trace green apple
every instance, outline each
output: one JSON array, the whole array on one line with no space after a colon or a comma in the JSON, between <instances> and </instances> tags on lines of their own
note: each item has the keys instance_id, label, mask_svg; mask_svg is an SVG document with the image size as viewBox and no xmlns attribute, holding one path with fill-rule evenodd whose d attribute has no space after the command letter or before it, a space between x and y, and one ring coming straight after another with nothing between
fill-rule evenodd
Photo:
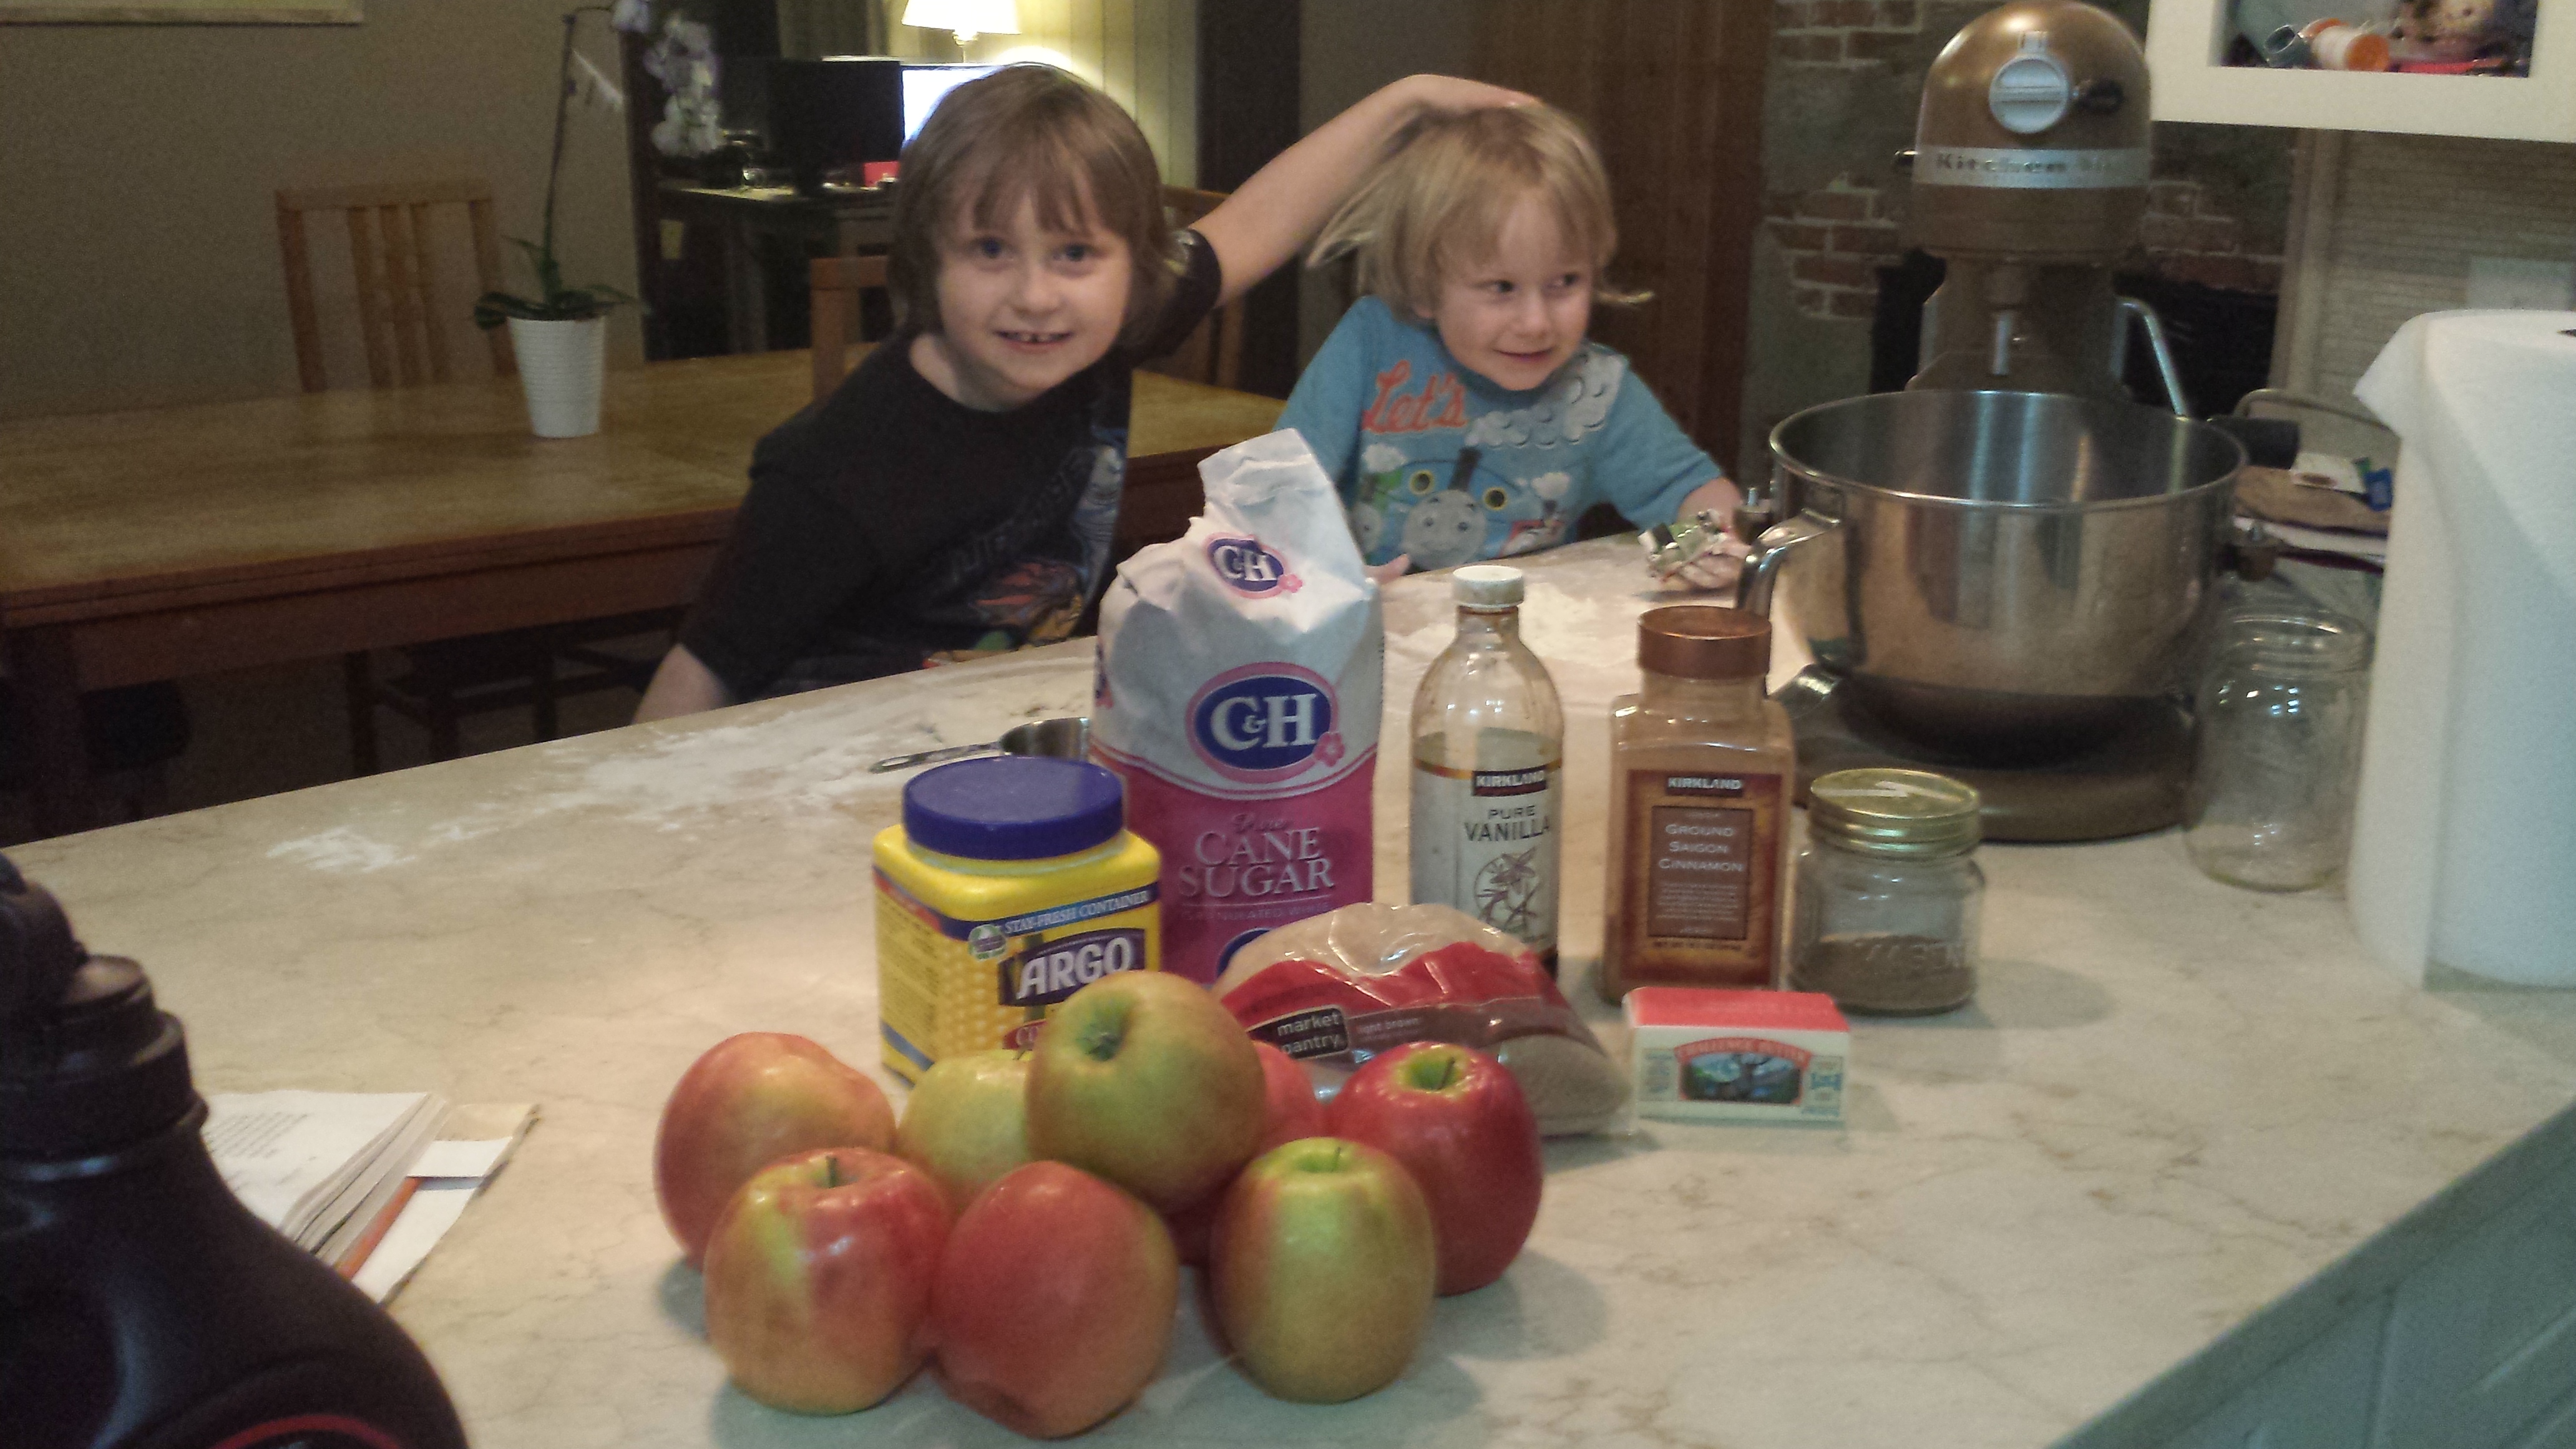
<instances>
[{"instance_id":1,"label":"green apple","mask_svg":"<svg viewBox=\"0 0 2576 1449\"><path fill-rule=\"evenodd\" d=\"M1263 1134L1267 1113L1265 1075L1258 1055L1236 1019L1203 987L1167 972L1137 971L1112 974L1080 989L1064 1001L1036 1039L1027 1088L1027 1136L1033 1156L1068 1163L1111 1181L1167 1213L1209 1195L1254 1154Z\"/></svg>"},{"instance_id":2,"label":"green apple","mask_svg":"<svg viewBox=\"0 0 2576 1449\"><path fill-rule=\"evenodd\" d=\"M1424 1337L1434 1298L1438 1261L1430 1208L1408 1171L1388 1152L1342 1139L1316 1136L1275 1147L1243 1169L1219 1210L1212 1237L1209 1279L1219 1328L1243 1368L1266 1392L1283 1399L1320 1403L1339 1402L1373 1392L1400 1376Z\"/></svg>"},{"instance_id":3,"label":"green apple","mask_svg":"<svg viewBox=\"0 0 2576 1449\"><path fill-rule=\"evenodd\" d=\"M1030 1056L1027 1052L1004 1048L947 1057L934 1064L911 1090L895 1135L895 1153L927 1170L946 1192L952 1212L962 1212L985 1186L1032 1159L1024 1126Z\"/></svg>"}]
</instances>

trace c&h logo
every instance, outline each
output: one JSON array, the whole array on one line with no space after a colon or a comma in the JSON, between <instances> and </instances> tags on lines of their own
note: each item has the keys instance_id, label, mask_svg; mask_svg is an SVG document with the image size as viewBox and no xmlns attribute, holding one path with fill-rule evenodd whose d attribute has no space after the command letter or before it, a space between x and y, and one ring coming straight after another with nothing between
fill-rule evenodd
<instances>
[{"instance_id":1,"label":"c&h logo","mask_svg":"<svg viewBox=\"0 0 2576 1449\"><path fill-rule=\"evenodd\" d=\"M1217 676L1201 689L1188 706L1189 734L1194 751L1209 765L1230 779L1252 783L1284 781L1319 761L1328 766L1340 761L1344 749L1337 728L1337 700L1331 685L1315 673L1295 665L1273 662L1247 665Z\"/></svg>"}]
</instances>

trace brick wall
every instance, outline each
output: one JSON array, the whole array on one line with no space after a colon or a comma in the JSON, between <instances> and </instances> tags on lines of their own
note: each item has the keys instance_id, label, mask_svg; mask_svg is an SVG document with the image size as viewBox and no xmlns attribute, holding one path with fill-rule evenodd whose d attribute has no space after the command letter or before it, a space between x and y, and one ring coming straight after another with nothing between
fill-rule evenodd
<instances>
[{"instance_id":1,"label":"brick wall","mask_svg":"<svg viewBox=\"0 0 2576 1449\"><path fill-rule=\"evenodd\" d=\"M1898 219L1882 213L1882 189L1854 183L1847 172L1822 188L1800 193L1776 193L1766 198L1766 227L1788 260L1794 307L1806 316L1866 321L1875 305L1878 267L1894 262L1904 251ZM1896 0L1801 0L1812 8L1839 5L1871 6Z\"/></svg>"},{"instance_id":2,"label":"brick wall","mask_svg":"<svg viewBox=\"0 0 2576 1449\"><path fill-rule=\"evenodd\" d=\"M1870 173L1847 169L1823 187L1780 189L1766 196L1766 229L1788 265L1791 307L1807 318L1864 323L1875 308L1877 267L1899 258L1908 243L1903 230L1904 184L1882 186L1855 178ZM1875 87L1881 83L1900 92L1909 114L1924 66L1959 26L1987 8L1976 0L1777 0L1773 47L1774 85ZM2283 259L2277 250L2247 245L2245 226L2198 180L2175 178L2155 181L2137 255L2126 268L2230 290L2277 292ZM1852 157L1864 166L1881 157Z\"/></svg>"},{"instance_id":3,"label":"brick wall","mask_svg":"<svg viewBox=\"0 0 2576 1449\"><path fill-rule=\"evenodd\" d=\"M1859 184L1846 172L1823 188L1766 197L1766 227L1788 261L1793 304L1800 313L1813 318L1867 321L1875 305L1878 267L1896 262L1907 246L1900 209L1903 192ZM2284 258L2276 251L2246 249L2243 223L2220 209L2201 182L2176 179L2151 182L2148 213L2140 227L2140 254L2125 268L2227 290L2272 293L2280 288ZM1816 4L1867 4L1873 0L1800 0Z\"/></svg>"},{"instance_id":4,"label":"brick wall","mask_svg":"<svg viewBox=\"0 0 2576 1449\"><path fill-rule=\"evenodd\" d=\"M1773 54L1777 60L1800 64L1858 65L1884 63L1922 34L1923 15L1920 0L1781 0L1776 9Z\"/></svg>"},{"instance_id":5,"label":"brick wall","mask_svg":"<svg viewBox=\"0 0 2576 1449\"><path fill-rule=\"evenodd\" d=\"M2140 226L2140 242L2149 269L2169 279L2236 291L2276 293L2281 285L2283 258L2278 252L2246 249L2241 221L2219 209L2201 181L2161 178L2150 183L2149 211Z\"/></svg>"}]
</instances>

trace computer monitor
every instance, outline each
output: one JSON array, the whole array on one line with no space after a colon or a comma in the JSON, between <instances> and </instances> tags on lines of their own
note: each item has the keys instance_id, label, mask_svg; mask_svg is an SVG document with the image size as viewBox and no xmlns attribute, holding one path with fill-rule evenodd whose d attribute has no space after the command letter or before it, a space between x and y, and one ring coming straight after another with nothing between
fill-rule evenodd
<instances>
[{"instance_id":1,"label":"computer monitor","mask_svg":"<svg viewBox=\"0 0 2576 1449\"><path fill-rule=\"evenodd\" d=\"M990 74L1001 67L991 63L918 63L906 61L902 73L903 142L908 145L947 93L958 86Z\"/></svg>"},{"instance_id":2,"label":"computer monitor","mask_svg":"<svg viewBox=\"0 0 2576 1449\"><path fill-rule=\"evenodd\" d=\"M892 58L835 56L816 60L783 58L767 64L767 87L771 146L789 167L799 190L819 194L828 171L858 169L865 163L894 161L900 150L902 64Z\"/></svg>"}]
</instances>

